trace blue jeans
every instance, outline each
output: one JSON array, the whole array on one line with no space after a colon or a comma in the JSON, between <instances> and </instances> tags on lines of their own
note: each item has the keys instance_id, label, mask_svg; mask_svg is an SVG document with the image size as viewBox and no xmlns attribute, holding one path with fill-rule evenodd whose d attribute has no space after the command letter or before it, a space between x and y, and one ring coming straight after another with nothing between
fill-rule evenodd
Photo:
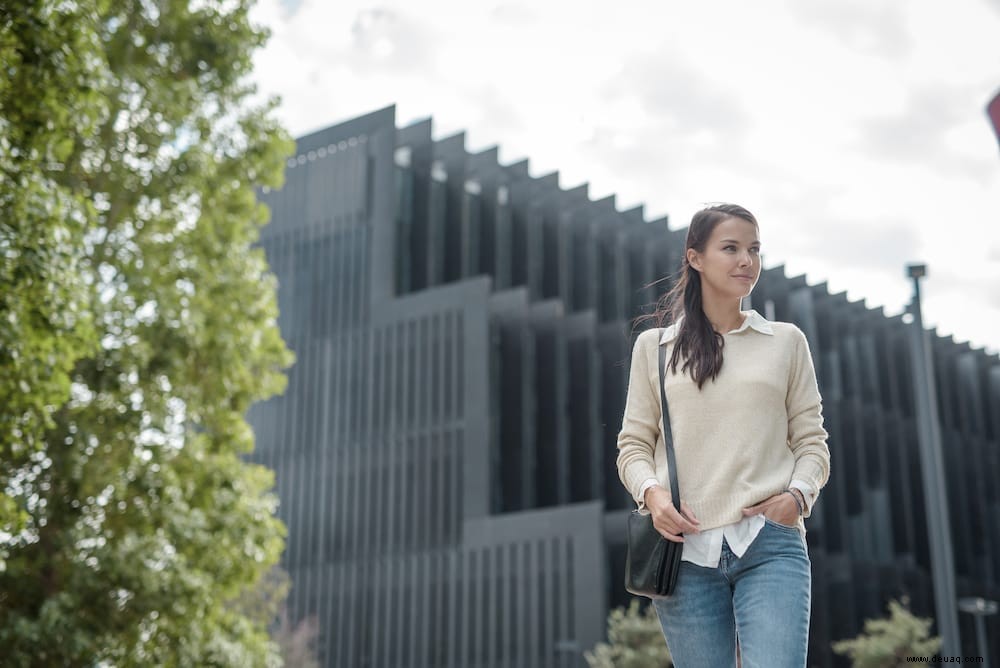
<instances>
[{"instance_id":1,"label":"blue jeans","mask_svg":"<svg viewBox=\"0 0 1000 668\"><path fill-rule=\"evenodd\" d=\"M765 518L765 524L741 558L736 557L724 539L718 567L709 569L682 560L674 593L669 597L653 601L667 645L677 668L734 668L736 664L736 645L738 633L743 668L803 668L806 664L811 598L811 570L805 540L796 528L782 525Z\"/></svg>"}]
</instances>

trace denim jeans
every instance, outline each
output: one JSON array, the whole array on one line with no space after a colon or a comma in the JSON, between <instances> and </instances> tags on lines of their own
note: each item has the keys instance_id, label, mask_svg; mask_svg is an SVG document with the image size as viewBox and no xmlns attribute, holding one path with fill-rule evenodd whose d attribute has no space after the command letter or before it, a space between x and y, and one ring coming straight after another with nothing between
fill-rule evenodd
<instances>
[{"instance_id":1,"label":"denim jeans","mask_svg":"<svg viewBox=\"0 0 1000 668\"><path fill-rule=\"evenodd\" d=\"M803 668L806 664L811 597L811 569L805 541L797 528L784 526L765 518L765 524L742 557L736 557L724 539L719 565L708 569L682 560L674 593L669 597L653 601L667 645L677 668L734 668L736 664L736 643L738 634L743 668Z\"/></svg>"}]
</instances>

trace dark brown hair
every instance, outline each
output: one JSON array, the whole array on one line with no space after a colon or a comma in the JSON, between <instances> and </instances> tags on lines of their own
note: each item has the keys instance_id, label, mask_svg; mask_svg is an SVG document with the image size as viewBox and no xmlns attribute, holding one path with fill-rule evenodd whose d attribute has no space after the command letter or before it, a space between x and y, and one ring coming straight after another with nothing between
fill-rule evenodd
<instances>
[{"instance_id":1,"label":"dark brown hair","mask_svg":"<svg viewBox=\"0 0 1000 668\"><path fill-rule=\"evenodd\" d=\"M691 248L700 253L704 252L707 242L716 226L729 218L740 218L758 227L757 219L748 210L738 205L722 203L710 206L695 213L689 226L686 239L684 256L673 288L657 300L654 313L636 318L636 324L651 319L660 327L665 327L684 316L668 365L672 373L676 373L678 363L683 357L682 374L690 370L691 376L701 389L707 380L716 378L722 367L724 340L723 336L714 330L702 307L701 275L687 261L687 249Z\"/></svg>"}]
</instances>

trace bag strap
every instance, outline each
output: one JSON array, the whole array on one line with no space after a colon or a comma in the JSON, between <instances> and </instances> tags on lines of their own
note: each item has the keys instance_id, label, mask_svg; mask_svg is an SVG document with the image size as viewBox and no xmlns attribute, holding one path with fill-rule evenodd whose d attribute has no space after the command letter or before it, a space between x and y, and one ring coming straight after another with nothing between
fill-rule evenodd
<instances>
[{"instance_id":1,"label":"bag strap","mask_svg":"<svg viewBox=\"0 0 1000 668\"><path fill-rule=\"evenodd\" d=\"M661 403L662 425L662 431L666 449L671 496L674 507L680 514L680 494L675 462L675 457L665 385L666 347L662 344L658 344L658 359L659 383Z\"/></svg>"}]
</instances>

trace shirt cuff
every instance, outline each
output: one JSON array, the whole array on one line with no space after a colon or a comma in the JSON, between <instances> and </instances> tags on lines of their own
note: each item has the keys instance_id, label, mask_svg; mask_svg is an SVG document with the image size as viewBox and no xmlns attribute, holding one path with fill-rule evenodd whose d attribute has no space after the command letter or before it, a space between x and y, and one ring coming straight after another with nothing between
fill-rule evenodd
<instances>
[{"instance_id":1,"label":"shirt cuff","mask_svg":"<svg viewBox=\"0 0 1000 668\"><path fill-rule=\"evenodd\" d=\"M815 489L810 484L800 480L792 480L788 487L800 490L801 491L805 502L805 506L803 510L803 516L808 517L811 513L812 507L816 499L817 493Z\"/></svg>"},{"instance_id":2,"label":"shirt cuff","mask_svg":"<svg viewBox=\"0 0 1000 668\"><path fill-rule=\"evenodd\" d=\"M637 500L639 510L643 510L645 507L645 503L644 499L645 493L650 487L657 486L660 484L657 478L647 478L640 487Z\"/></svg>"}]
</instances>

